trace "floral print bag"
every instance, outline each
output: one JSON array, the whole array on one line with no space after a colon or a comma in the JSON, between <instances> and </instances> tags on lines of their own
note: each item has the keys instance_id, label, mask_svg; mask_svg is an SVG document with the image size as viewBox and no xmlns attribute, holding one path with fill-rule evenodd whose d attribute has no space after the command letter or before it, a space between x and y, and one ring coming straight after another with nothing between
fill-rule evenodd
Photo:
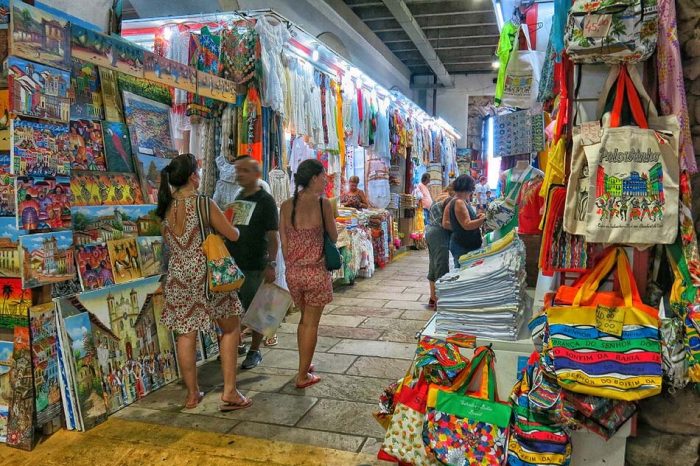
<instances>
[{"instance_id":1,"label":"floral print bag","mask_svg":"<svg viewBox=\"0 0 700 466\"><path fill-rule=\"evenodd\" d=\"M426 416L423 433L424 442L441 463L452 466L488 466L504 464L505 459L509 426L512 410L509 405L497 401L493 351L488 347L482 346L477 349L464 382L459 389L452 391L439 387L431 386L428 393ZM468 390L478 387L476 392Z\"/></svg>"}]
</instances>

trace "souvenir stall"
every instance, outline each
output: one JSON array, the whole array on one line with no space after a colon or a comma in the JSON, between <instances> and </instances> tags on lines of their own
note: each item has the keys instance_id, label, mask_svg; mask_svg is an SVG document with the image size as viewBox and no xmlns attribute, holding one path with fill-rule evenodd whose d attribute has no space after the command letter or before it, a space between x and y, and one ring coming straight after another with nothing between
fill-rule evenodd
<instances>
[{"instance_id":1,"label":"souvenir stall","mask_svg":"<svg viewBox=\"0 0 700 466\"><path fill-rule=\"evenodd\" d=\"M494 121L494 150L501 155L500 195L485 212L487 229L482 248L459 257L460 268L436 281L437 310L423 332L407 375L382 393L376 418L388 429L378 457L409 464L514 464L583 465L624 464L628 438L634 434L638 417L653 401L700 384L699 312L697 235L692 225L689 176L697 171L689 129L674 1L628 2L618 10L607 10L605 2L555 0L546 54L537 52L529 43L544 16L537 17L538 2L523 2L502 29L499 53L501 63L495 101L505 108ZM528 283L527 261L536 264L534 280ZM537 246L526 244L531 236L538 236Z\"/></svg>"}]
</instances>

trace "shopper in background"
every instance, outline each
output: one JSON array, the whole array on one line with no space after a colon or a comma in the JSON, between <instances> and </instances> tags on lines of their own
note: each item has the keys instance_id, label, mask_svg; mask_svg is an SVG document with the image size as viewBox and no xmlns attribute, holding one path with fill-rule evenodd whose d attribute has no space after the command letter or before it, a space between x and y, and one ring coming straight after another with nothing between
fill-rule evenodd
<instances>
[{"instance_id":1,"label":"shopper in background","mask_svg":"<svg viewBox=\"0 0 700 466\"><path fill-rule=\"evenodd\" d=\"M487 180L485 176L481 176L478 183L475 188L475 192L477 203L478 209L485 211L488 203L487 196L487 191L489 191L489 188L487 184Z\"/></svg>"},{"instance_id":2,"label":"shopper in background","mask_svg":"<svg viewBox=\"0 0 700 466\"><path fill-rule=\"evenodd\" d=\"M210 216L209 221L211 229L232 241L238 240L240 231L231 225L213 201L197 194L200 181L196 159L192 154L182 154L173 159L161 172L161 182L158 194L157 214L162 220L162 235L169 254L164 289L164 307L162 315L162 323L177 334L177 356L179 368L187 389L186 410L197 406L204 396L197 383L196 354L196 336L198 331L210 328L212 319L217 323L222 332L220 343L221 364L224 382L220 411L231 411L249 407L253 401L239 393L236 387L236 346L239 338L241 305L236 292L215 292L211 300L207 299L205 289L207 274L206 258L202 249L202 240L197 205L206 202L210 202Z\"/></svg>"},{"instance_id":3,"label":"shopper in background","mask_svg":"<svg viewBox=\"0 0 700 466\"><path fill-rule=\"evenodd\" d=\"M430 286L430 291L429 308L436 308L437 300L435 286L435 282L444 275L449 272L449 251L450 231L442 227L442 220L445 206L451 199L454 194L454 187L451 183L436 199L430 209L430 223L426 228L425 237L429 254L429 261L428 278Z\"/></svg>"},{"instance_id":4,"label":"shopper in background","mask_svg":"<svg viewBox=\"0 0 700 466\"><path fill-rule=\"evenodd\" d=\"M299 351L299 369L296 379L296 388L304 388L319 382L320 378L313 373L315 367L311 364L315 350L319 323L324 307L332 301L333 294L331 273L325 268L324 251L324 230L335 244L338 236L332 206L328 199L322 197L327 185L327 178L322 164L317 160L309 159L300 164L294 177L295 188L293 198L284 202L281 207L280 235L286 267L286 280L295 305L301 310L301 320L298 326L297 335Z\"/></svg>"},{"instance_id":5,"label":"shopper in background","mask_svg":"<svg viewBox=\"0 0 700 466\"><path fill-rule=\"evenodd\" d=\"M477 215L471 204L472 195L475 189L474 179L468 175L461 175L454 182L455 195L445 208L442 220L442 226L452 232L449 249L453 257L456 267L459 268L459 258L466 253L481 248L482 240L480 229L486 219L483 213Z\"/></svg>"},{"instance_id":6,"label":"shopper in background","mask_svg":"<svg viewBox=\"0 0 700 466\"><path fill-rule=\"evenodd\" d=\"M359 182L360 181L358 176L351 176L348 181L349 188L347 192L341 194L340 201L343 206L358 209L368 208L370 204L365 193L358 188Z\"/></svg>"},{"instance_id":7,"label":"shopper in background","mask_svg":"<svg viewBox=\"0 0 700 466\"><path fill-rule=\"evenodd\" d=\"M244 283L238 293L242 306L247 312L262 282L273 283L276 278L276 260L278 249L278 211L273 197L261 187L259 182L261 171L259 163L248 156L241 156L235 161L236 179L241 188L235 200L254 204L250 219L233 219L233 222L240 231L240 236L237 241L225 241L228 249L245 277ZM251 346L241 366L242 369L251 369L263 362L260 347L264 335L253 331Z\"/></svg>"},{"instance_id":8,"label":"shopper in background","mask_svg":"<svg viewBox=\"0 0 700 466\"><path fill-rule=\"evenodd\" d=\"M486 193L487 207L489 206L487 205L494 201L495 198L493 196L491 191L489 189Z\"/></svg>"},{"instance_id":9,"label":"shopper in background","mask_svg":"<svg viewBox=\"0 0 700 466\"><path fill-rule=\"evenodd\" d=\"M423 211L424 217L424 221L425 225L429 225L429 210L433 203L433 202L428 186L431 180L430 173L424 173L421 178L421 184L420 182L416 189L418 198Z\"/></svg>"}]
</instances>

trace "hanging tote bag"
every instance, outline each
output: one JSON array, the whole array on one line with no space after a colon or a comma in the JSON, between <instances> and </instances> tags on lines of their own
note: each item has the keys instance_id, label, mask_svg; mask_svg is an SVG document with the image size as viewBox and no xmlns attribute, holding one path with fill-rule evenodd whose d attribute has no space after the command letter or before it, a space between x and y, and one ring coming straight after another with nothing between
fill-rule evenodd
<instances>
[{"instance_id":1,"label":"hanging tote bag","mask_svg":"<svg viewBox=\"0 0 700 466\"><path fill-rule=\"evenodd\" d=\"M620 244L669 244L675 241L678 228L679 175L678 142L679 127L676 117L660 119L656 116L656 111L649 101L648 107L650 116L658 130L649 125L636 88L624 65L619 72L618 84L610 120L610 128L603 128L599 149L594 160L589 160L590 180L586 236L587 241L597 243ZM621 125L622 107L626 97L638 127Z\"/></svg>"},{"instance_id":2,"label":"hanging tote bag","mask_svg":"<svg viewBox=\"0 0 700 466\"><path fill-rule=\"evenodd\" d=\"M544 52L540 52L532 49L529 32L526 25L521 25L519 32L523 33L525 37L527 46L527 50L519 50L518 44L519 42L518 37L516 37L506 71L503 93L501 101L503 105L523 109L530 109L536 102L539 89L539 83L545 56Z\"/></svg>"},{"instance_id":3,"label":"hanging tote bag","mask_svg":"<svg viewBox=\"0 0 700 466\"><path fill-rule=\"evenodd\" d=\"M429 389L426 416L423 433L424 442L440 462L446 465L460 466L465 465L501 465L505 459L509 423L512 411L509 405L497 401L493 351L488 347L478 347L469 368L465 373L464 383L456 390L447 390L433 386ZM473 384L479 384L478 392L466 393Z\"/></svg>"},{"instance_id":4,"label":"hanging tote bag","mask_svg":"<svg viewBox=\"0 0 700 466\"><path fill-rule=\"evenodd\" d=\"M633 64L648 59L656 48L657 36L657 0L575 0L569 12L565 36L566 51L575 63Z\"/></svg>"},{"instance_id":5,"label":"hanging tote bag","mask_svg":"<svg viewBox=\"0 0 700 466\"><path fill-rule=\"evenodd\" d=\"M202 240L202 248L207 260L207 277L205 291L208 299L211 299L211 292L228 292L235 291L241 288L244 282L245 278L242 272L227 249L223 240L219 235L211 231L210 224L210 202L208 197L199 195L197 199L197 214L200 227L200 233Z\"/></svg>"},{"instance_id":6,"label":"hanging tote bag","mask_svg":"<svg viewBox=\"0 0 700 466\"><path fill-rule=\"evenodd\" d=\"M624 248L611 248L600 262L576 283L577 291L571 305L551 307L547 311L549 334L549 346L558 383L565 389L579 393L629 401L637 400L658 394L661 390L662 370L658 311L642 303ZM621 292L598 293L599 283L616 266ZM561 299L566 301L571 290L564 290L561 297L557 292L555 302Z\"/></svg>"},{"instance_id":7,"label":"hanging tote bag","mask_svg":"<svg viewBox=\"0 0 700 466\"><path fill-rule=\"evenodd\" d=\"M342 260L341 255L335 243L330 238L327 232L323 208L322 197L319 201L322 219L324 244L324 257L326 269L330 271L339 270L342 266Z\"/></svg>"}]
</instances>

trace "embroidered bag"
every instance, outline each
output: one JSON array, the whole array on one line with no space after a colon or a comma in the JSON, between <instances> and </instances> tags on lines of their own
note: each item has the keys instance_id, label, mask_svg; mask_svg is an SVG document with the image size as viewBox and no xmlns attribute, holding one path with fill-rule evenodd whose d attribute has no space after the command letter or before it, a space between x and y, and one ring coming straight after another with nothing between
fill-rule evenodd
<instances>
[{"instance_id":1,"label":"embroidered bag","mask_svg":"<svg viewBox=\"0 0 700 466\"><path fill-rule=\"evenodd\" d=\"M208 197L199 195L197 199L197 214L200 227L200 233L202 240L202 248L207 260L207 277L205 289L207 299L211 299L211 292L226 292L235 291L241 288L245 279L244 275L233 259L225 245L223 239L217 234L211 231L209 220L210 218L210 201Z\"/></svg>"},{"instance_id":2,"label":"embroidered bag","mask_svg":"<svg viewBox=\"0 0 700 466\"><path fill-rule=\"evenodd\" d=\"M476 349L475 355L459 389L450 389L446 390L441 387L431 386L429 390L426 417L423 433L424 443L443 464L461 466L466 464L473 465L499 465L504 462L507 444L508 428L512 410L508 404L497 401L493 351L488 347L483 346ZM474 382L479 384L478 392L466 393Z\"/></svg>"},{"instance_id":3,"label":"embroidered bag","mask_svg":"<svg viewBox=\"0 0 700 466\"><path fill-rule=\"evenodd\" d=\"M648 59L656 48L657 36L657 0L575 0L569 12L565 36L566 50L573 61L579 63L633 64Z\"/></svg>"}]
</instances>

